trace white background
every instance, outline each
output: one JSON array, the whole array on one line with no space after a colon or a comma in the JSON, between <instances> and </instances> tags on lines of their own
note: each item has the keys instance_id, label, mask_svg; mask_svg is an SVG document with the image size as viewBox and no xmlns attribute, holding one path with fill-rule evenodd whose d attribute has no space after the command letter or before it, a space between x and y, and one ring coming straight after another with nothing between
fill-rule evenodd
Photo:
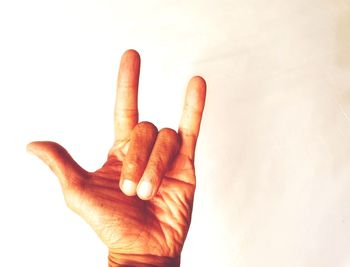
<instances>
[{"instance_id":1,"label":"white background","mask_svg":"<svg viewBox=\"0 0 350 267\"><path fill-rule=\"evenodd\" d=\"M120 55L128 48L137 49L141 53L140 108L141 120L153 121L158 127L177 127L186 83L192 75L204 75L208 84L207 102L196 157L198 182L192 223L182 256L182 266L288 267L303 266L329 267L350 265L350 2L346 0L272 0L168 1L154 0L146 1L86 0L44 1L0 1L0 155L1 159L0 210L0 266L107 266L107 250L83 220L66 208L57 179L44 165L25 151L26 143L35 140L54 140L66 147L77 161L89 171L100 167L113 140L113 113L116 77Z\"/></svg>"}]
</instances>

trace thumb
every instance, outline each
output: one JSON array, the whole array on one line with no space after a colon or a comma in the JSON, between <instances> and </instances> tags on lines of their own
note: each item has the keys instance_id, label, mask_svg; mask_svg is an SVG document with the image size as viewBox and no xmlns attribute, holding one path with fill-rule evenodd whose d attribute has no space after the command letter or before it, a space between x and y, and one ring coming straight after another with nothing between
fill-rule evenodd
<instances>
[{"instance_id":1,"label":"thumb","mask_svg":"<svg viewBox=\"0 0 350 267\"><path fill-rule=\"evenodd\" d=\"M63 190L67 189L71 189L78 185L80 185L86 172L86 171L77 164L66 150L60 145L54 142L44 141L36 141L38 142L33 142L27 145L27 151L30 152L40 158L44 163L50 167L50 168L55 174L59 179Z\"/></svg>"}]
</instances>

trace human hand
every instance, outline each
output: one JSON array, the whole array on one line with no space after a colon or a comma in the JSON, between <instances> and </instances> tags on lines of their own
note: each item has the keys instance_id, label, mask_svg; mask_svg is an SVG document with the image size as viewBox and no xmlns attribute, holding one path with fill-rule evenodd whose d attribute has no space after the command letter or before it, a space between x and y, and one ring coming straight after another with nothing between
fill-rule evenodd
<instances>
[{"instance_id":1,"label":"human hand","mask_svg":"<svg viewBox=\"0 0 350 267\"><path fill-rule=\"evenodd\" d=\"M200 77L193 77L188 84L183 112L178 131L166 128L159 131L151 122L138 122L137 98L140 63L139 54L133 50L127 50L122 57L119 70L115 114L115 142L110 150L105 164L95 172L89 172L80 167L62 146L53 142L33 142L28 145L28 150L36 155L48 165L59 179L67 206L81 216L94 230L109 249L109 266L179 266L181 251L189 228L196 182L194 164L195 148L205 101L206 87L205 81Z\"/></svg>"}]
</instances>

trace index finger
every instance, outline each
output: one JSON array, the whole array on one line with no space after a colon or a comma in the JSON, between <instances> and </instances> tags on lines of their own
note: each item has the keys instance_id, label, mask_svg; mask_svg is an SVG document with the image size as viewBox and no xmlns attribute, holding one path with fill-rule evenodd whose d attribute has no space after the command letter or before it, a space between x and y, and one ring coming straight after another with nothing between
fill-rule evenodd
<instances>
[{"instance_id":1,"label":"index finger","mask_svg":"<svg viewBox=\"0 0 350 267\"><path fill-rule=\"evenodd\" d=\"M140 68L140 57L137 51L133 50L127 50L123 55L120 62L119 72L118 74L117 91L115 111L115 140L118 141L126 140L129 136L132 130L138 122L138 108L137 102L138 88Z\"/></svg>"},{"instance_id":2,"label":"index finger","mask_svg":"<svg viewBox=\"0 0 350 267\"><path fill-rule=\"evenodd\" d=\"M181 143L180 152L188 157L193 160L194 158L196 144L199 133L201 121L205 103L206 91L206 82L202 77L196 76L191 79L188 85L186 93L184 106L182 116L180 121L179 130L179 134L181 139Z\"/></svg>"}]
</instances>

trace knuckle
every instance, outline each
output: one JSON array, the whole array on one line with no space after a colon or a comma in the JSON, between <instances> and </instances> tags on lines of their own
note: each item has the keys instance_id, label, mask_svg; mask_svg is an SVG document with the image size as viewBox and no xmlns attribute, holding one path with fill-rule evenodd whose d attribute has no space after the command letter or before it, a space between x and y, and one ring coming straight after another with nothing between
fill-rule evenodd
<instances>
[{"instance_id":1,"label":"knuckle","mask_svg":"<svg viewBox=\"0 0 350 267\"><path fill-rule=\"evenodd\" d=\"M176 131L170 128L162 128L159 132L160 135L165 136L168 138L173 139L177 139L178 137L178 135Z\"/></svg>"},{"instance_id":2,"label":"knuckle","mask_svg":"<svg viewBox=\"0 0 350 267\"><path fill-rule=\"evenodd\" d=\"M77 183L75 182L71 184L68 187L64 189L64 199L67 206L69 208L72 210L76 210L79 209L81 203L83 198L82 194L84 191L85 184L84 184L81 182Z\"/></svg>"},{"instance_id":3,"label":"knuckle","mask_svg":"<svg viewBox=\"0 0 350 267\"><path fill-rule=\"evenodd\" d=\"M164 128L160 130L159 135L160 136L162 141L161 142L166 144L165 147L177 150L179 146L180 140L178 133L174 130L169 128Z\"/></svg>"},{"instance_id":4,"label":"knuckle","mask_svg":"<svg viewBox=\"0 0 350 267\"><path fill-rule=\"evenodd\" d=\"M146 138L144 137L148 138L155 139L157 135L158 131L157 127L153 124L152 123L147 121L144 121L139 123L134 127L133 134L134 138L138 138L137 139L141 137Z\"/></svg>"},{"instance_id":5,"label":"knuckle","mask_svg":"<svg viewBox=\"0 0 350 267\"><path fill-rule=\"evenodd\" d=\"M158 157L149 162L149 171L155 176L156 176L163 172L165 167L165 163L163 161L162 157Z\"/></svg>"},{"instance_id":6,"label":"knuckle","mask_svg":"<svg viewBox=\"0 0 350 267\"><path fill-rule=\"evenodd\" d=\"M139 159L141 158L136 156L132 158L127 160L125 166L127 171L130 172L135 172L140 165L142 161L143 160Z\"/></svg>"},{"instance_id":7,"label":"knuckle","mask_svg":"<svg viewBox=\"0 0 350 267\"><path fill-rule=\"evenodd\" d=\"M143 122L138 123L135 128L138 128L136 129L144 131L149 132L156 132L158 131L156 126L152 123L147 121L143 121Z\"/></svg>"},{"instance_id":8,"label":"knuckle","mask_svg":"<svg viewBox=\"0 0 350 267\"><path fill-rule=\"evenodd\" d=\"M73 210L75 205L74 206L74 201L73 201L71 196L73 195L69 193L66 193L64 196L65 203L68 208Z\"/></svg>"},{"instance_id":9,"label":"knuckle","mask_svg":"<svg viewBox=\"0 0 350 267\"><path fill-rule=\"evenodd\" d=\"M78 211L81 207L82 201L83 201L81 197L79 196L77 192L70 192L72 193L65 194L64 197L65 203L68 208L74 211Z\"/></svg>"}]
</instances>

